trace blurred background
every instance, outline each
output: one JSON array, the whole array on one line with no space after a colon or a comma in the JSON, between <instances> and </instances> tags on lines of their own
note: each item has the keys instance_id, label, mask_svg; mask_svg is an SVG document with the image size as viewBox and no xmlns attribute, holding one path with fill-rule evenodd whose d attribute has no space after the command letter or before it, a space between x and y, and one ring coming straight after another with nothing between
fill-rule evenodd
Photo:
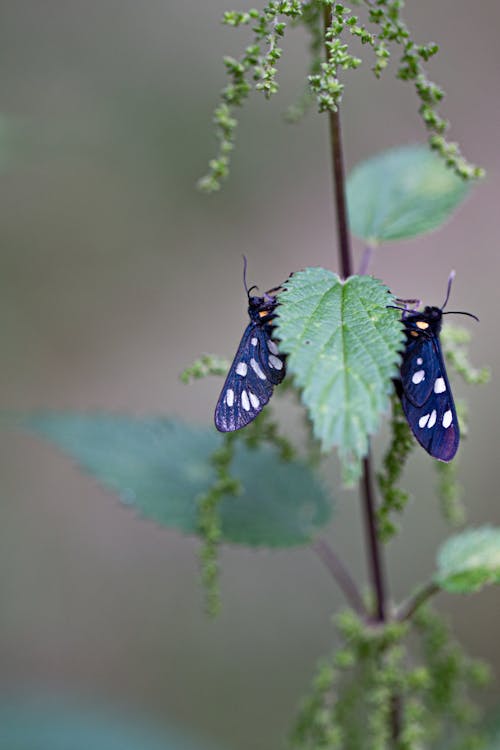
<instances>
[{"instance_id":1,"label":"blurred background","mask_svg":"<svg viewBox=\"0 0 500 750\"><path fill-rule=\"evenodd\" d=\"M269 289L306 264L337 268L326 120L313 113L297 127L284 124L282 113L302 90L307 59L305 35L299 29L285 38L279 94L269 104L254 96L242 114L231 178L221 193L206 197L194 189L215 149L210 116L224 81L222 54L237 54L247 42L247 32L219 26L226 0L88 0L0 1L0 301L2 325L1 408L20 410L43 408L174 415L208 425L222 382L213 379L181 386L178 373L204 351L232 357L246 321L241 254L248 255L248 281ZM234 547L222 550L222 614L214 623L206 620L198 580L195 541L140 520L48 445L22 434L2 432L0 458L0 688L9 693L24 688L74 692L179 726L231 750L282 749L299 700L308 688L316 660L336 642L330 615L343 604L340 595L310 549L258 553ZM493 367L492 383L480 388L455 387L470 403L470 435L460 451L460 470L471 525L500 522L498 478L500 407L496 372L500 365L497 328L500 257L498 241L500 99L498 95L500 5L494 0L482 0L480 11L467 0L409 1L405 15L419 41L438 41L442 50L429 66L430 75L448 92L443 109L465 154L489 173L446 227L421 239L380 248L371 271L399 295L441 305L450 268L457 269L451 308L476 312L482 323L464 320L473 332L472 361ZM389 73L378 83L366 67L348 75L342 122L348 168L380 149L425 139L413 90ZM398 601L432 572L436 548L448 533L434 498L434 475L424 451L415 451L405 477L415 497L405 514L403 533L388 548L391 594ZM489 589L469 599L441 595L436 603L472 655L490 660L499 675L498 591ZM340 492L332 473L337 510L327 534L361 581L366 581L363 534L356 492ZM486 703L496 705L499 685L493 685ZM382 437L374 448L379 456L385 445Z\"/></svg>"}]
</instances>

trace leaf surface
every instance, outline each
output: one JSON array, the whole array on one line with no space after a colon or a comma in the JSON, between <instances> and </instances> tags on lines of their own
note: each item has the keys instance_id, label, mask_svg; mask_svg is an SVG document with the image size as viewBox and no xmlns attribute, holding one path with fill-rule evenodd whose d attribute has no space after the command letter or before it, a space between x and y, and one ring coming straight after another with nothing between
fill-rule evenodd
<instances>
[{"instance_id":1,"label":"leaf surface","mask_svg":"<svg viewBox=\"0 0 500 750\"><path fill-rule=\"evenodd\" d=\"M448 539L441 548L438 555L438 571L435 576L435 580L441 588L453 593L468 593L476 591L488 584L500 583L500 528L486 526L479 528L465 531Z\"/></svg>"},{"instance_id":2,"label":"leaf surface","mask_svg":"<svg viewBox=\"0 0 500 750\"><path fill-rule=\"evenodd\" d=\"M203 750L213 750L214 746L194 739L190 736L173 729L165 729L131 719L114 710L105 710L63 697L48 695L39 695L20 698L9 698L5 696L0 704L0 750Z\"/></svg>"},{"instance_id":3,"label":"leaf surface","mask_svg":"<svg viewBox=\"0 0 500 750\"><path fill-rule=\"evenodd\" d=\"M471 186L455 174L437 155L424 145L413 145L387 150L363 162L353 169L347 181L347 199L351 231L370 245L376 245L383 242L411 238L436 229L447 220L468 194Z\"/></svg>"},{"instance_id":4,"label":"leaf surface","mask_svg":"<svg viewBox=\"0 0 500 750\"><path fill-rule=\"evenodd\" d=\"M46 412L26 416L21 419L21 426L53 443L102 484L116 492L124 504L133 508L143 517L190 534L197 532L199 498L209 489L215 480L215 473L209 457L222 445L222 436L213 429L204 429L165 418L139 418L101 413L97 414L54 413ZM273 445L251 449L238 442L232 472L242 485L241 495L224 497L220 506L223 541L253 546L284 547L307 543L318 529L328 522L331 512L331 501L325 488L306 465L299 461L283 462Z\"/></svg>"},{"instance_id":5,"label":"leaf surface","mask_svg":"<svg viewBox=\"0 0 500 750\"><path fill-rule=\"evenodd\" d=\"M325 451L337 445L344 470L344 480L349 483L359 477L361 460L367 453L369 436L377 431L382 413L388 408L388 394L392 391L392 378L397 375L403 338L399 311L387 307L395 300L381 281L367 276L353 276L344 282L333 272L320 268L308 268L291 276L279 298L278 336L281 340L280 349L288 354L288 369L301 389L303 402L307 406L315 434Z\"/></svg>"}]
</instances>

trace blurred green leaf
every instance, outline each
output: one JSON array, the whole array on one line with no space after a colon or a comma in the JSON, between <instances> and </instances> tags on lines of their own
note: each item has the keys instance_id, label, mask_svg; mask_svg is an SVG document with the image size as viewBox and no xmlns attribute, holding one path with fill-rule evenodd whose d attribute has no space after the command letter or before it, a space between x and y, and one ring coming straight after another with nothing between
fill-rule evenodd
<instances>
[{"instance_id":1,"label":"blurred green leaf","mask_svg":"<svg viewBox=\"0 0 500 750\"><path fill-rule=\"evenodd\" d=\"M435 576L436 583L442 588L453 593L468 593L476 591L488 584L500 583L500 528L486 526L481 528L465 531L447 540L441 548L438 555L438 571Z\"/></svg>"},{"instance_id":2,"label":"blurred green leaf","mask_svg":"<svg viewBox=\"0 0 500 750\"><path fill-rule=\"evenodd\" d=\"M124 503L135 509L142 517L191 534L196 533L198 520L198 498L206 492L214 482L215 473L209 457L221 446L222 436L214 429L204 429L163 418L140 419L122 415L58 413L47 412L22 417L19 423L22 427L51 441L103 484L117 492ZM283 547L306 543L330 518L331 502L325 489L304 464L298 461L282 462L274 445L251 449L238 442L232 472L244 487L241 495L224 498L220 506L222 537L224 541L254 546Z\"/></svg>"},{"instance_id":3,"label":"blurred green leaf","mask_svg":"<svg viewBox=\"0 0 500 750\"><path fill-rule=\"evenodd\" d=\"M197 741L174 730L163 730L135 721L116 712L108 712L91 707L48 696L43 696L36 698L3 700L0 704L0 750L210 750L208 743Z\"/></svg>"},{"instance_id":4,"label":"blurred green leaf","mask_svg":"<svg viewBox=\"0 0 500 750\"><path fill-rule=\"evenodd\" d=\"M360 459L367 454L368 436L378 429L381 413L388 407L388 396L392 389L392 379L396 374L403 337L399 312L387 307L394 300L387 288L378 280L365 276L353 276L343 283L336 274L321 268L308 268L291 276L279 298L278 336L281 340L280 349L289 354L288 369L303 390L302 398L309 411L315 435L321 442L324 452L337 445L343 465L345 482L355 481L360 471Z\"/></svg>"},{"instance_id":5,"label":"blurred green leaf","mask_svg":"<svg viewBox=\"0 0 500 750\"><path fill-rule=\"evenodd\" d=\"M446 167L441 159L425 145L415 145L391 149L378 154L356 166L349 176L347 184L347 197L351 231L371 246L386 241L410 238L436 229L447 220L469 192L470 184L458 177L452 169Z\"/></svg>"},{"instance_id":6,"label":"blurred green leaf","mask_svg":"<svg viewBox=\"0 0 500 750\"><path fill-rule=\"evenodd\" d=\"M486 726L485 741L480 750L500 750L500 718L497 716L494 720L490 716Z\"/></svg>"}]
</instances>

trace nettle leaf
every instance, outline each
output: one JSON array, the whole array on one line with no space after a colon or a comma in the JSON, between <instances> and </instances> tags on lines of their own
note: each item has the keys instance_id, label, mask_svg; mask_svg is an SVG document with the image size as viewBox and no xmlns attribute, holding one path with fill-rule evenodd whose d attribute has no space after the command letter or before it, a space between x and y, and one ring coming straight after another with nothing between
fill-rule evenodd
<instances>
[{"instance_id":1,"label":"nettle leaf","mask_svg":"<svg viewBox=\"0 0 500 750\"><path fill-rule=\"evenodd\" d=\"M438 571L435 576L436 583L442 588L453 593L468 593L476 591L488 584L495 583L500 583L500 528L487 526L480 528L466 531L448 539L441 548L438 555Z\"/></svg>"},{"instance_id":2,"label":"nettle leaf","mask_svg":"<svg viewBox=\"0 0 500 750\"><path fill-rule=\"evenodd\" d=\"M496 717L497 711L494 712L487 722L485 734L485 741L482 747L486 750L500 750L500 718Z\"/></svg>"},{"instance_id":3,"label":"nettle leaf","mask_svg":"<svg viewBox=\"0 0 500 750\"><path fill-rule=\"evenodd\" d=\"M359 477L361 460L368 451L368 436L377 431L382 413L388 407L388 396L392 390L392 378L397 375L403 338L399 311L388 308L394 298L380 281L368 276L352 276L344 282L333 272L320 268L308 268L290 276L279 298L278 336L281 340L280 350L289 354L287 368L303 391L302 398L309 411L315 435L321 442L324 452L337 445L344 470L344 480L349 483Z\"/></svg>"},{"instance_id":4,"label":"nettle leaf","mask_svg":"<svg viewBox=\"0 0 500 750\"><path fill-rule=\"evenodd\" d=\"M62 696L41 694L19 698L4 696L0 704L0 750L202 750L213 750L214 746L175 729L165 729L135 720L114 710L90 705Z\"/></svg>"},{"instance_id":5,"label":"nettle leaf","mask_svg":"<svg viewBox=\"0 0 500 750\"><path fill-rule=\"evenodd\" d=\"M51 441L102 484L118 493L121 501L133 508L144 518L189 534L197 534L198 500L214 483L215 473L209 457L222 445L222 436L213 429L204 429L165 418L136 418L128 416L105 414L47 413L29 415L20 420L22 427ZM223 499L219 507L223 541L253 546L285 547L307 543L318 529L328 522L331 512L331 501L326 490L306 465L299 461L283 462L274 446L268 446L251 449L238 442L231 472L243 485L241 494Z\"/></svg>"},{"instance_id":6,"label":"nettle leaf","mask_svg":"<svg viewBox=\"0 0 500 750\"><path fill-rule=\"evenodd\" d=\"M348 211L352 232L370 245L376 245L382 242L410 238L436 229L447 220L469 192L470 184L456 175L452 169L447 167L437 155L424 145L413 145L388 150L376 155L356 166L349 176L347 184Z\"/></svg>"}]
</instances>

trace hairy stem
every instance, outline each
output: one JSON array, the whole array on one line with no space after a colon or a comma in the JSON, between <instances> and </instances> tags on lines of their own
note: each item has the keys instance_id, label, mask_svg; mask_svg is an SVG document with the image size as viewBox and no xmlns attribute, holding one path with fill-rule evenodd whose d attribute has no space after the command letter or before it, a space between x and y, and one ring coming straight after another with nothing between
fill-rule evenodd
<instances>
[{"instance_id":1,"label":"hairy stem","mask_svg":"<svg viewBox=\"0 0 500 750\"><path fill-rule=\"evenodd\" d=\"M363 475L361 484L365 518L366 532L368 543L370 566L372 581L376 594L376 616L378 621L383 622L386 620L386 587L382 557L382 551L377 535L375 497L370 451L363 461Z\"/></svg>"},{"instance_id":2,"label":"hairy stem","mask_svg":"<svg viewBox=\"0 0 500 750\"><path fill-rule=\"evenodd\" d=\"M416 593L400 606L395 615L395 619L403 622L410 619L419 607L427 601L432 596L440 591L440 587L435 583L431 581L426 585L416 591Z\"/></svg>"},{"instance_id":3,"label":"hairy stem","mask_svg":"<svg viewBox=\"0 0 500 750\"><path fill-rule=\"evenodd\" d=\"M348 224L345 193L345 179L339 110L329 112L329 116L335 209L337 221L339 249L341 272L345 279L352 274L352 254ZM376 617L382 623L385 619L385 603L386 597L380 546L377 537L375 507L375 496L372 477L370 455L364 459L363 468L363 475L361 484L368 544L371 576L376 595ZM325 29L332 25L332 6L325 8L324 17Z\"/></svg>"},{"instance_id":4,"label":"hairy stem","mask_svg":"<svg viewBox=\"0 0 500 750\"><path fill-rule=\"evenodd\" d=\"M365 247L359 268L358 275L367 275L375 250L374 246L369 245Z\"/></svg>"},{"instance_id":5,"label":"hairy stem","mask_svg":"<svg viewBox=\"0 0 500 750\"><path fill-rule=\"evenodd\" d=\"M329 121L331 152L336 210L337 228L341 268L342 276L346 278L352 275L352 256L346 206L344 161L343 156L340 118L338 110L329 112ZM332 6L325 6L324 15L325 30L332 25ZM328 47L326 53L328 57Z\"/></svg>"},{"instance_id":6,"label":"hairy stem","mask_svg":"<svg viewBox=\"0 0 500 750\"><path fill-rule=\"evenodd\" d=\"M370 574L376 597L376 619L382 623L386 621L386 587L381 547L377 536L376 519L376 505L370 451L363 462L363 473L361 481L361 490L368 548ZM340 115L338 109L329 113L329 122L332 166L334 185L334 201L337 220L339 255L342 276L346 278L353 274L352 254L346 206L345 187L345 178L341 132ZM397 742L400 732L401 699L399 695L392 695L391 700L391 732L393 741ZM331 5L324 9L325 32L333 23L333 10ZM325 52L328 56L328 47Z\"/></svg>"},{"instance_id":7,"label":"hairy stem","mask_svg":"<svg viewBox=\"0 0 500 750\"><path fill-rule=\"evenodd\" d=\"M312 544L312 548L330 572L352 607L361 617L367 617L367 612L363 600L356 584L344 564L326 540L319 538Z\"/></svg>"},{"instance_id":8,"label":"hairy stem","mask_svg":"<svg viewBox=\"0 0 500 750\"><path fill-rule=\"evenodd\" d=\"M342 275L345 279L352 274L352 258L347 218L345 190L345 178L341 134L341 129L339 111L329 113L329 117L331 152L334 177L338 240Z\"/></svg>"}]
</instances>

